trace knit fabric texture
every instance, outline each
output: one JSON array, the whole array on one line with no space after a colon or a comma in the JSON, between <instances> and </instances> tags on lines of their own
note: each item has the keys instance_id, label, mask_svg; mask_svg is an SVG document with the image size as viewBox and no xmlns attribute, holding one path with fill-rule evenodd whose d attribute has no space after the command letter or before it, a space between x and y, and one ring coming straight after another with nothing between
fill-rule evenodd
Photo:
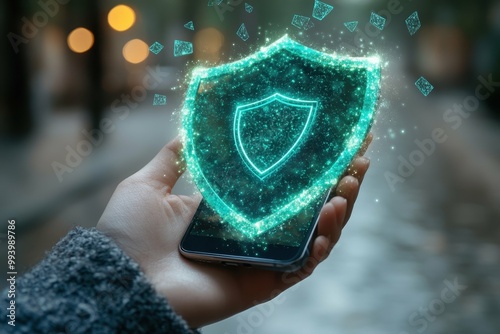
<instances>
[{"instance_id":1,"label":"knit fabric texture","mask_svg":"<svg viewBox=\"0 0 500 334\"><path fill-rule=\"evenodd\" d=\"M158 294L147 280L137 263L129 257L108 237L95 229L76 228L58 242L46 258L28 273L19 277L16 282L15 304L16 308L15 327L8 324L8 317L3 316L0 326L0 333L160 333L200 333L189 328L184 320L174 313L166 299ZM8 290L1 292L0 307L4 315L9 305Z\"/></svg>"}]
</instances>

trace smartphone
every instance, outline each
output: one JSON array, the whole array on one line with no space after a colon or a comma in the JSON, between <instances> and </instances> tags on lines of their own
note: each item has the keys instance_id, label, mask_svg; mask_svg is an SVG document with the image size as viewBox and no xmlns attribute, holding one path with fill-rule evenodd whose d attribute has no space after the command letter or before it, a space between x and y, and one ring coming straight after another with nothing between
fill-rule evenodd
<instances>
[{"instance_id":1,"label":"smartphone","mask_svg":"<svg viewBox=\"0 0 500 334\"><path fill-rule=\"evenodd\" d=\"M179 246L181 254L190 259L205 262L219 263L228 266L236 266L253 267L281 271L293 271L302 268L310 253L315 234L320 212L324 204L330 197L331 189L289 220L254 238L249 238L226 222L202 200Z\"/></svg>"}]
</instances>

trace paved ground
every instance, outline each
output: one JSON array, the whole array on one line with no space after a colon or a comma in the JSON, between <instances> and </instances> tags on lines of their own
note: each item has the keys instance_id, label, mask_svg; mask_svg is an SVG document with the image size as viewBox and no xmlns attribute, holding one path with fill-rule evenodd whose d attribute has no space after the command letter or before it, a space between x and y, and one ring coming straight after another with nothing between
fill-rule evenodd
<instances>
[{"instance_id":1,"label":"paved ground","mask_svg":"<svg viewBox=\"0 0 500 334\"><path fill-rule=\"evenodd\" d=\"M397 333L498 333L500 326L498 315L500 311L500 192L500 124L494 124L483 118L480 109L457 130L453 130L441 120L444 110L473 92L456 92L443 96L436 93L425 99L411 88L412 82L385 82L379 120L374 129L376 139L368 154L372 159L372 166L367 176L353 216L332 256L318 269L315 275L284 295L285 302L278 305L272 302L206 328L204 333ZM149 160L167 140L175 135L177 127L169 110L145 104L116 126L105 142L59 183L50 168L51 161L64 159L66 145L75 145L79 140L73 136L83 127L82 119L72 116L54 118L38 136L43 139L20 146L2 146L2 156L12 157L0 166L3 189L0 211L3 217L15 214L23 231L18 242L21 267L27 268L40 259L53 243L75 225L94 226L118 181L136 170ZM411 176L391 190L384 176L387 171L397 173L399 155L407 159L417 147L413 140L429 138L432 130L442 127L450 138L438 147ZM455 295L442 292L452 284L463 286L455 289ZM185 183L176 191L189 193L189 186ZM179 101L173 98L168 106L178 105Z\"/></svg>"}]
</instances>

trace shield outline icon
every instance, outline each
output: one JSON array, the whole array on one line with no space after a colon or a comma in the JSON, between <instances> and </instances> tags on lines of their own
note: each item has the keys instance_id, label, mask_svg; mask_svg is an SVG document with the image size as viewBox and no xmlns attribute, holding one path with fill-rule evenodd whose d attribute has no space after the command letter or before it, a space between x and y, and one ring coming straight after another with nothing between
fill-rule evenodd
<instances>
[{"instance_id":1,"label":"shield outline icon","mask_svg":"<svg viewBox=\"0 0 500 334\"><path fill-rule=\"evenodd\" d=\"M230 224L248 238L254 238L287 220L297 214L306 206L318 198L328 189L337 184L339 178L343 173L360 148L372 125L379 93L381 75L379 57L351 57L329 54L309 48L293 40L286 35L280 39L249 56L238 61L211 68L195 68L192 73L190 82L186 94L185 101L182 111L182 125L180 131L181 138L184 146L183 155L189 172L208 205L220 215L221 219ZM195 105L196 98L201 87L202 80L233 73L237 69L250 67L262 60L282 51L286 50L309 61L317 63L323 66L366 69L366 84L365 95L358 123L353 127L344 149L330 169L311 186L296 194L291 201L278 208L271 214L257 221L248 218L219 196L204 174L202 166L200 166L195 147L193 123L193 116L196 110Z\"/></svg>"},{"instance_id":2,"label":"shield outline icon","mask_svg":"<svg viewBox=\"0 0 500 334\"><path fill-rule=\"evenodd\" d=\"M235 144L239 154L245 164L260 180L264 179L282 166L300 144L310 128L318 106L318 101L308 101L290 98L279 93L275 93L275 94L258 101L243 105L237 107L234 119L233 130ZM244 112L256 109L267 105L275 101L277 101L286 105L309 110L305 125L296 141L280 159L263 170L256 166L248 155L245 149L245 146L241 139L241 119Z\"/></svg>"}]
</instances>

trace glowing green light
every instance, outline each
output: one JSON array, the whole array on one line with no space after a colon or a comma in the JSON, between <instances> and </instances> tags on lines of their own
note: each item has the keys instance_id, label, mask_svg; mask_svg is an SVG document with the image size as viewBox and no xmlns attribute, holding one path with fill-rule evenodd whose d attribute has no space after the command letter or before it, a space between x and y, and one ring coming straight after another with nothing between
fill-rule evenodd
<instances>
[{"instance_id":1,"label":"glowing green light","mask_svg":"<svg viewBox=\"0 0 500 334\"><path fill-rule=\"evenodd\" d=\"M309 129L318 105L317 101L307 101L289 98L280 94L276 93L259 101L237 107L234 120L234 134L235 144L241 157L250 170L255 173L261 179L266 177L280 167L294 152ZM265 161L256 162L249 156L249 152L245 148L246 145L242 139L243 127L249 126L242 121L242 117L245 112L259 109L268 106L276 101L283 105L293 107L300 112L300 108L307 112L303 126L298 127L301 132L293 139L294 132L289 132L292 136L292 145L288 148L285 142L285 153L271 154L268 151L272 151L273 147L269 148L265 143L260 145L255 144L255 140L266 141L270 140L260 133L252 133L252 137L253 142L249 149L254 149L259 157ZM282 148L281 142L281 138L278 138L278 143L274 143L274 147L279 149ZM284 112L278 106L273 108L279 110L279 114ZM258 127L262 128L262 124L258 124L258 122L254 122ZM267 131L267 126L264 124L264 130ZM272 159L266 162L270 158Z\"/></svg>"},{"instance_id":2,"label":"glowing green light","mask_svg":"<svg viewBox=\"0 0 500 334\"><path fill-rule=\"evenodd\" d=\"M208 204L229 224L248 238L254 238L286 221L315 201L329 188L337 182L360 147L372 123L379 90L380 67L378 58L361 58L341 57L317 51L300 44L285 36L274 43L239 61L209 69L199 68L193 71L184 106L181 133L184 144L184 154L189 172Z\"/></svg>"}]
</instances>

